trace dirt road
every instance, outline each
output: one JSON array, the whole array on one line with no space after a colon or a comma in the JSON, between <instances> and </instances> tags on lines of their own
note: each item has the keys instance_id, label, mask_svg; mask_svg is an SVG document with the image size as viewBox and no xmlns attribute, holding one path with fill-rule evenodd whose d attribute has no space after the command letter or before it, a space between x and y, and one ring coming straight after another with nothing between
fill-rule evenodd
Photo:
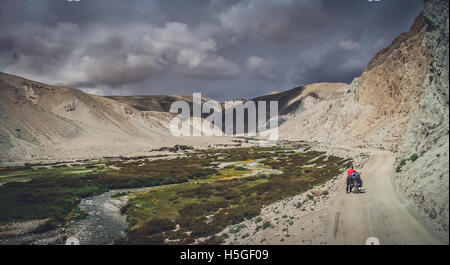
<instances>
[{"instance_id":1,"label":"dirt road","mask_svg":"<svg viewBox=\"0 0 450 265\"><path fill-rule=\"evenodd\" d=\"M393 180L396 155L390 152L367 149L351 149L340 147L324 145L322 148L338 156L343 153L365 154L354 161L363 167L358 169L363 179L365 192L345 194L346 172L315 189L328 191L329 195L311 197L312 192L308 191L288 199L280 201L263 208L259 218L272 226L266 229L258 229L258 222L254 219L244 221L238 233L233 234L225 240L224 244L280 244L297 245L310 244L314 245L327 244L347 244L364 245L367 239L373 237L382 245L431 244L448 244L448 239L437 235L426 227L411 209L399 199ZM231 226L223 230L220 234L229 232Z\"/></svg>"},{"instance_id":2,"label":"dirt road","mask_svg":"<svg viewBox=\"0 0 450 265\"><path fill-rule=\"evenodd\" d=\"M381 244L444 244L440 240L413 216L399 199L392 183L392 178L394 171L395 155L389 152L374 151L370 160L360 172L364 181L365 193L345 194L344 189L335 199L330 201L329 209L330 209L328 226L327 231L327 238L328 244L365 244L367 238L374 237L378 239Z\"/></svg>"}]
</instances>

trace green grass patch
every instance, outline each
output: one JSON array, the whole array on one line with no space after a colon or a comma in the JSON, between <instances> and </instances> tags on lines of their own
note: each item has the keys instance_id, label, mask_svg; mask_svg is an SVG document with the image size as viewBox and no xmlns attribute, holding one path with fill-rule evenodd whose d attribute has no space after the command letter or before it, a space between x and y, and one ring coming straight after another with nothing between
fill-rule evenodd
<instances>
[{"instance_id":1,"label":"green grass patch","mask_svg":"<svg viewBox=\"0 0 450 265\"><path fill-rule=\"evenodd\" d=\"M112 198L119 198L125 196L129 194L129 192L120 192L112 196L110 197Z\"/></svg>"},{"instance_id":2,"label":"green grass patch","mask_svg":"<svg viewBox=\"0 0 450 265\"><path fill-rule=\"evenodd\" d=\"M274 157L272 150L267 148L260 152L256 152L250 148L244 154L245 149L235 149L227 150L228 153L236 152L237 161L249 161L256 153L260 157L265 157L262 163L268 167L281 169L284 174L258 177L223 179L212 177L213 181L198 183L190 182L154 190L139 194L130 200L125 210L131 231L135 231L120 242L131 244L145 242L145 237L152 242L151 235L147 235L140 230L150 221L157 218L165 218L173 221L179 225L181 232L191 232L191 238L211 236L221 231L227 226L238 224L244 220L250 219L260 214L262 206L299 194L340 174L348 165L351 161L332 156L328 157L323 153L318 152L296 153L291 153L287 156L279 157ZM229 167L219 170L220 177L237 174L235 167ZM301 166L311 159L315 159L316 167L311 167L306 170ZM195 154L201 157L215 157L209 150ZM269 223L263 222L259 229L265 229ZM223 150L215 150L223 155ZM230 233L236 232L232 226ZM168 231L160 233L165 236ZM231 156L227 160L233 160Z\"/></svg>"},{"instance_id":3,"label":"green grass patch","mask_svg":"<svg viewBox=\"0 0 450 265\"><path fill-rule=\"evenodd\" d=\"M409 158L409 160L414 162L414 161L418 159L420 157L416 154L412 154Z\"/></svg>"},{"instance_id":4,"label":"green grass patch","mask_svg":"<svg viewBox=\"0 0 450 265\"><path fill-rule=\"evenodd\" d=\"M402 171L402 167L405 165L408 160L412 162L413 162L419 158L419 155L415 154L412 154L409 158L401 160L401 161L397 167L396 168L396 172L398 173ZM423 155L422 153L421 155Z\"/></svg>"},{"instance_id":5,"label":"green grass patch","mask_svg":"<svg viewBox=\"0 0 450 265\"><path fill-rule=\"evenodd\" d=\"M192 152L183 157L170 159L142 160L122 160L102 162L83 161L76 165L55 166L47 168L31 166L4 168L0 169L0 180L3 184L0 188L0 224L18 221L48 218L52 220L41 226L40 231L50 229L59 223L69 220L78 220L86 215L76 207L80 199L102 193L110 189L133 188L156 186L160 187L132 196L121 212L126 213L129 225L128 234L125 238L117 241L118 244L163 244L165 239L177 240L181 243L193 242L195 238L213 236L229 226L238 224L244 220L251 219L259 215L263 206L299 194L340 174L351 161L332 156L327 157L324 153L312 151L302 153L287 151L279 146L224 149L211 149ZM277 175L262 174L254 176L243 177L254 172L241 164L253 162L257 159L262 159L261 167L283 170L283 174ZM237 162L232 166L218 170L217 163ZM302 167L314 158L315 167ZM264 229L266 225L264 221L259 229ZM127 194L118 193L114 197L119 197Z\"/></svg>"},{"instance_id":6,"label":"green grass patch","mask_svg":"<svg viewBox=\"0 0 450 265\"><path fill-rule=\"evenodd\" d=\"M246 225L242 224L238 224L234 226L229 230L229 233L234 234L239 232L244 228L246 228Z\"/></svg>"}]
</instances>

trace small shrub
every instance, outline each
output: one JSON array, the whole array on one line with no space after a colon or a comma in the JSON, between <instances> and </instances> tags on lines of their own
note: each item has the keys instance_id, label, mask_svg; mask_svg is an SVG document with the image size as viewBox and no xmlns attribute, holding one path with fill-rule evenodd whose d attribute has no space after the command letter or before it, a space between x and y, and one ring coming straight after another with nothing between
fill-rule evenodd
<instances>
[{"instance_id":1,"label":"small shrub","mask_svg":"<svg viewBox=\"0 0 450 265\"><path fill-rule=\"evenodd\" d=\"M110 197L112 198L117 198L128 195L128 192L120 192L116 194L112 196Z\"/></svg>"},{"instance_id":2,"label":"small shrub","mask_svg":"<svg viewBox=\"0 0 450 265\"><path fill-rule=\"evenodd\" d=\"M225 240L229 238L229 234L225 233L221 234L220 236L216 237L215 238L215 239L217 243L218 244L222 244L226 241Z\"/></svg>"},{"instance_id":3,"label":"small shrub","mask_svg":"<svg viewBox=\"0 0 450 265\"><path fill-rule=\"evenodd\" d=\"M243 224L239 224L234 226L228 231L233 234L240 232L240 230L246 227L247 226Z\"/></svg>"},{"instance_id":4,"label":"small shrub","mask_svg":"<svg viewBox=\"0 0 450 265\"><path fill-rule=\"evenodd\" d=\"M243 239L248 237L251 235L248 233L245 234L240 237Z\"/></svg>"},{"instance_id":5,"label":"small shrub","mask_svg":"<svg viewBox=\"0 0 450 265\"><path fill-rule=\"evenodd\" d=\"M271 222L269 221L265 221L264 223L263 221L262 229L264 230L272 226Z\"/></svg>"},{"instance_id":6,"label":"small shrub","mask_svg":"<svg viewBox=\"0 0 450 265\"><path fill-rule=\"evenodd\" d=\"M139 230L142 233L147 235L151 235L159 233L166 231L175 229L176 226L174 222L170 220L166 219L153 219L144 224Z\"/></svg>"},{"instance_id":7,"label":"small shrub","mask_svg":"<svg viewBox=\"0 0 450 265\"><path fill-rule=\"evenodd\" d=\"M171 230L164 233L164 234L168 239L173 240L180 239L184 239L188 237L188 235L184 232L180 230L175 231Z\"/></svg>"},{"instance_id":8,"label":"small shrub","mask_svg":"<svg viewBox=\"0 0 450 265\"><path fill-rule=\"evenodd\" d=\"M418 159L419 156L416 154L414 154L410 156L409 160L414 162L414 161Z\"/></svg>"},{"instance_id":9,"label":"small shrub","mask_svg":"<svg viewBox=\"0 0 450 265\"><path fill-rule=\"evenodd\" d=\"M204 237L218 232L222 229L221 228L211 223L206 223L206 218L203 217L196 220L195 220L193 225L192 226L193 232L192 230L191 236L196 237Z\"/></svg>"}]
</instances>

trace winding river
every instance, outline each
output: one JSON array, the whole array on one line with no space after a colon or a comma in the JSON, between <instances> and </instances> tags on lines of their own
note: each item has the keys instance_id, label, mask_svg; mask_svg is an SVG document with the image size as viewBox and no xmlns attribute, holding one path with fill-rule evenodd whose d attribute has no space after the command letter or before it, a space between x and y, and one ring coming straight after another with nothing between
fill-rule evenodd
<instances>
[{"instance_id":1,"label":"winding river","mask_svg":"<svg viewBox=\"0 0 450 265\"><path fill-rule=\"evenodd\" d=\"M72 236L78 239L80 244L101 245L113 244L114 240L125 236L128 225L126 221L126 216L120 214L120 208L128 201L128 196L123 196L120 198L114 198L114 195L125 192L130 193L137 193L150 190L161 186L133 189L125 189L111 190L103 194L83 199L79 205L80 209L88 213L85 219L78 221L69 223L66 227L66 232L68 236ZM282 174L282 170L273 169L262 167L260 162L264 159L256 159L255 161L247 163L238 162L226 163L219 166L219 168L230 164L243 166L254 171L244 176L245 177L254 176L260 174ZM167 185L170 186L177 184Z\"/></svg>"},{"instance_id":2,"label":"winding river","mask_svg":"<svg viewBox=\"0 0 450 265\"><path fill-rule=\"evenodd\" d=\"M88 214L84 219L76 221L71 221L56 229L51 231L39 234L29 233L22 234L7 238L0 239L0 244L40 244L47 245L67 243L66 238L75 239L80 245L108 245L113 244L115 240L125 236L128 225L125 215L120 215L120 208L126 204L128 200L128 195L118 197L114 195L121 193L138 193L161 187L163 186L156 186L152 187L131 189L119 189L111 190L102 194L82 199L78 206L82 210ZM240 162L222 163L219 168L229 165L242 166L254 170L250 173L246 174L241 177L248 177L260 174L282 174L283 172L279 170L262 167L260 162L264 159L258 159L252 162ZM179 185L177 184L171 184L166 186Z\"/></svg>"}]
</instances>

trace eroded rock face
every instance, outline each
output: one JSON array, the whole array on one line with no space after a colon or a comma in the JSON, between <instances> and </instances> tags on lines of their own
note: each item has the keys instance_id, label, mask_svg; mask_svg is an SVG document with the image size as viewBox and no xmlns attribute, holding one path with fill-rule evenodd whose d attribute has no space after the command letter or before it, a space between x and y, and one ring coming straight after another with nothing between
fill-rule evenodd
<instances>
[{"instance_id":1,"label":"eroded rock face","mask_svg":"<svg viewBox=\"0 0 450 265\"><path fill-rule=\"evenodd\" d=\"M64 108L66 112L70 112L75 110L75 103L73 102L71 102L67 104L64 106Z\"/></svg>"},{"instance_id":2,"label":"eroded rock face","mask_svg":"<svg viewBox=\"0 0 450 265\"><path fill-rule=\"evenodd\" d=\"M423 94L423 83L428 74L431 57L429 48L426 44L425 38L428 27L427 19L424 14L420 14L415 20L409 31L402 34L393 41L391 45L377 53L359 78L355 78L350 85L331 87L327 90L328 96L324 96L325 91L320 89L320 83L311 91L317 94L317 100L312 104L307 101L299 109L301 113L297 112L291 125L288 121L280 131L280 135L290 139L296 138L344 144L362 145L393 150L397 149L404 135L411 116L416 110Z\"/></svg>"},{"instance_id":3,"label":"eroded rock face","mask_svg":"<svg viewBox=\"0 0 450 265\"><path fill-rule=\"evenodd\" d=\"M418 159L401 168L396 176L401 192L419 208L423 216L430 220L434 230L440 234L444 234L448 239L449 205L449 134L449 43L449 32L448 1L434 1L425 1L423 14L426 25L424 44L430 52L430 63L426 66L427 73L422 86L422 94L417 107L408 124L401 148L401 158L404 159L414 154L420 155Z\"/></svg>"},{"instance_id":4,"label":"eroded rock face","mask_svg":"<svg viewBox=\"0 0 450 265\"><path fill-rule=\"evenodd\" d=\"M408 32L402 34L394 40L390 46L377 53L367 67L367 69L362 75L360 79L360 89L355 97L357 102L364 104L369 104L375 107L378 116L382 117L398 114L410 114L416 107L422 93L421 87L426 75L429 71L428 66L430 63L430 53L428 47L424 44L425 33L427 29L426 19L422 13L415 20L411 28Z\"/></svg>"},{"instance_id":5,"label":"eroded rock face","mask_svg":"<svg viewBox=\"0 0 450 265\"><path fill-rule=\"evenodd\" d=\"M328 89L328 96L324 96L324 91L319 90L320 84L311 91L318 94L319 100L313 104L305 104L284 117L286 121L280 126L279 134L282 139L327 142L349 146L391 150L398 154L398 163L414 154L419 156L413 161L409 160L396 174L397 185L404 198L407 198L439 234L448 237L449 203L449 164L448 150L449 146L448 135L449 131L448 38L448 0L424 0L424 10L415 20L409 31L400 35L387 47L376 54L361 77L355 78L350 85Z\"/></svg>"},{"instance_id":6,"label":"eroded rock face","mask_svg":"<svg viewBox=\"0 0 450 265\"><path fill-rule=\"evenodd\" d=\"M126 107L124 107L124 110L125 114L129 115L133 114L133 112L130 108Z\"/></svg>"}]
</instances>

